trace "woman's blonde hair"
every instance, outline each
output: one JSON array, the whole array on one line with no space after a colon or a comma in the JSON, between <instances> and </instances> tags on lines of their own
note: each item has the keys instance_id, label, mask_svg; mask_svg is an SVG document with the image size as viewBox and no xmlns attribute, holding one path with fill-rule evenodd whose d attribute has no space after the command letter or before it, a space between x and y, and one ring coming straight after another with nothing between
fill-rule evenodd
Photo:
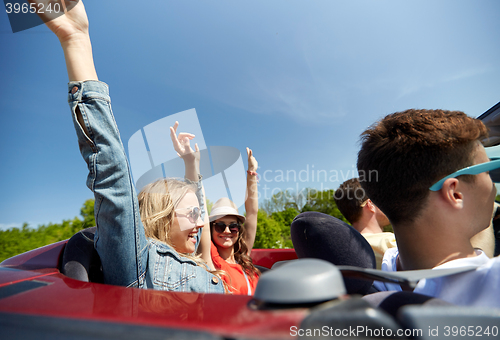
<instances>
[{"instance_id":1,"label":"woman's blonde hair","mask_svg":"<svg viewBox=\"0 0 500 340\"><path fill-rule=\"evenodd\" d=\"M169 178L163 178L149 184L142 189L138 196L139 207L141 219L144 227L146 237L165 243L177 252L172 243L170 237L170 230L175 221L175 209L184 196L189 192L196 193L196 186L179 179ZM191 259L198 265L206 269L211 273L219 277L226 272L219 270L211 271L204 260L199 255L185 254L183 252L182 256ZM227 292L227 285L222 281L226 292Z\"/></svg>"},{"instance_id":2,"label":"woman's blonde hair","mask_svg":"<svg viewBox=\"0 0 500 340\"><path fill-rule=\"evenodd\" d=\"M178 179L167 179L163 178L149 184L142 189L138 196L141 220L144 226L146 237L165 243L173 248L170 238L170 230L175 220L175 209L184 196L189 192L196 192L196 188L194 185Z\"/></svg>"}]
</instances>

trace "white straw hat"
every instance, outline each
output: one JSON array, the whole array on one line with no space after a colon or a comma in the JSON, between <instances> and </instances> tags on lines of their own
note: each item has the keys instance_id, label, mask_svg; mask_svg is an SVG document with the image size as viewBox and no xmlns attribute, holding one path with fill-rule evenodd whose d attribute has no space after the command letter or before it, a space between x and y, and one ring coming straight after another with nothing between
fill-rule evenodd
<instances>
[{"instance_id":1,"label":"white straw hat","mask_svg":"<svg viewBox=\"0 0 500 340\"><path fill-rule=\"evenodd\" d=\"M239 214L237 209L234 203L228 198L221 198L214 204L211 210L211 213L209 217L209 221L211 222L225 216L235 216L239 219L241 223L245 223L245 217Z\"/></svg>"}]
</instances>

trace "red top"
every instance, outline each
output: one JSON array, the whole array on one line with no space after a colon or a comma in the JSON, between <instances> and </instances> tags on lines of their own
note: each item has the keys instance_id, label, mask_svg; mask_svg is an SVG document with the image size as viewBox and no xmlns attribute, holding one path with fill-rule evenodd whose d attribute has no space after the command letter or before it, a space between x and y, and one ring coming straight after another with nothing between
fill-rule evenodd
<instances>
[{"instance_id":1,"label":"red top","mask_svg":"<svg viewBox=\"0 0 500 340\"><path fill-rule=\"evenodd\" d=\"M227 262L220 256L216 247L212 241L211 248L211 252L212 260L216 269L220 269L225 271L229 276L223 275L221 276L223 280L227 283L229 290L234 294L249 295L247 282L242 266L238 264L232 264ZM253 295L258 281L258 276L253 276L246 274L251 291L250 294Z\"/></svg>"}]
</instances>

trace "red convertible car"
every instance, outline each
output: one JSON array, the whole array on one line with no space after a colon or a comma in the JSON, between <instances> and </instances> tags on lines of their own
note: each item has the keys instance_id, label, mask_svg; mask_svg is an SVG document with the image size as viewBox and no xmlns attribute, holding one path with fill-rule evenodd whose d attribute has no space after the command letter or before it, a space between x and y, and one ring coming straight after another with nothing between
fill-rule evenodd
<instances>
[{"instance_id":1,"label":"red convertible car","mask_svg":"<svg viewBox=\"0 0 500 340\"><path fill-rule=\"evenodd\" d=\"M235 338L244 337L267 338L280 338L289 334L291 326L298 326L306 314L306 309L274 310L263 311L249 306L250 297L246 296L165 292L121 287L73 279L61 273L61 265L67 241L62 241L14 257L2 262L0 268L0 332L2 339L11 338L132 338L136 339L149 338ZM296 259L294 250L253 250L256 263L270 266L274 261Z\"/></svg>"},{"instance_id":2,"label":"red convertible car","mask_svg":"<svg viewBox=\"0 0 500 340\"><path fill-rule=\"evenodd\" d=\"M254 296L170 292L113 286L99 283L99 269L92 266L92 234L85 229L69 240L59 242L7 259L0 264L0 333L2 339L68 339L259 339L353 337L364 339L398 338L423 339L450 336L482 335L497 338L500 325L500 310L457 307L408 292L390 301L381 292L380 303L375 305L358 295L347 295L342 276L398 282L412 286L419 278L428 277L430 271L418 271L402 273L386 273L376 270L334 265L320 259L297 259L294 249L256 249L252 251L253 261L263 272ZM68 249L76 247L77 253L88 254L77 261L67 258ZM432 275L448 275L443 270L439 274Z\"/></svg>"},{"instance_id":3,"label":"red convertible car","mask_svg":"<svg viewBox=\"0 0 500 340\"><path fill-rule=\"evenodd\" d=\"M500 324L500 309L474 308L453 306L443 301L405 291L394 294L383 292L366 295L347 293L343 280L378 280L398 283L411 287L421 278L453 274L456 269L389 273L370 269L335 265L324 260L303 258L298 259L294 249L252 249L252 259L263 273L253 296L187 293L128 288L103 284L98 257L93 247L93 231L89 228L78 233L69 240L62 241L7 259L0 264L0 338L5 339L29 338L44 339L275 339L300 337L309 339L329 337L337 338L378 339L393 338L410 339L469 338L475 336L498 339ZM480 117L495 133L500 123L495 122L500 115L500 102ZM500 139L492 140L490 145L500 144Z\"/></svg>"}]
</instances>

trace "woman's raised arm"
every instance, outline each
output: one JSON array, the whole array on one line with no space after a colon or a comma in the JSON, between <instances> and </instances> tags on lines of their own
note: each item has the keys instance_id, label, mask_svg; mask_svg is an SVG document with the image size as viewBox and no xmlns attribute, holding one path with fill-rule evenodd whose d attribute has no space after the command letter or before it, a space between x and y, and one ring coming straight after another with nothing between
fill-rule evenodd
<instances>
[{"instance_id":1,"label":"woman's raised arm","mask_svg":"<svg viewBox=\"0 0 500 340\"><path fill-rule=\"evenodd\" d=\"M195 136L189 133L179 133L177 136L177 130L179 123L175 122L174 126L170 128L170 133L173 145L179 156L184 160L185 168L185 178L195 182L199 181L199 173L200 153L198 145L195 143L195 150L191 149L190 142ZM200 207L206 212L203 217L204 221L204 226L200 238L200 242L197 250L197 254L200 254L202 259L207 263L211 270L215 270L210 252L211 239L208 215L205 195L204 188L202 187Z\"/></svg>"},{"instance_id":2,"label":"woman's raised arm","mask_svg":"<svg viewBox=\"0 0 500 340\"><path fill-rule=\"evenodd\" d=\"M252 150L247 147L248 162L247 179L247 190L245 203L246 217L245 226L246 230L245 241L248 248L248 255L250 255L255 240L257 227L258 207L258 196L257 173L258 163L253 154Z\"/></svg>"},{"instance_id":3,"label":"woman's raised arm","mask_svg":"<svg viewBox=\"0 0 500 340\"><path fill-rule=\"evenodd\" d=\"M63 49L65 57L69 81L99 80L94 66L91 43L89 33L89 24L86 12L82 1L74 0L61 1L65 14L54 18L47 17L46 14L39 13L39 15L46 25L58 38ZM48 0L28 0L37 6L41 4L45 6L51 1ZM71 9L68 11L65 4L68 3Z\"/></svg>"},{"instance_id":4,"label":"woman's raised arm","mask_svg":"<svg viewBox=\"0 0 500 340\"><path fill-rule=\"evenodd\" d=\"M104 83L98 81L94 65L88 27L88 19L83 3L79 1L66 0L61 2L65 14L50 18L40 15L46 24L57 36L64 51L70 83L68 85L68 99L81 154L88 167L87 185L94 194L95 202L95 218L97 229L94 242L101 261L105 283L124 286L153 287L146 280L145 273L148 267L148 245L140 218L137 199L126 156L112 112L108 86ZM32 4L46 6L51 2L47 0L29 0ZM68 5L69 11L64 5Z\"/></svg>"}]
</instances>

